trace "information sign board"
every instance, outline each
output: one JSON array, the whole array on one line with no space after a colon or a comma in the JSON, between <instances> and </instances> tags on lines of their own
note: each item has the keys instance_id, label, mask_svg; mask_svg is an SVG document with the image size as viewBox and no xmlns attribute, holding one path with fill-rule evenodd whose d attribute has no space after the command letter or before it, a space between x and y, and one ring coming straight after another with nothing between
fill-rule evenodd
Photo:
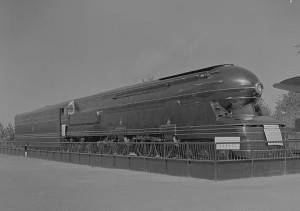
<instances>
[{"instance_id":1,"label":"information sign board","mask_svg":"<svg viewBox=\"0 0 300 211\"><path fill-rule=\"evenodd\" d=\"M264 125L264 131L266 138L268 142L268 145L283 145L282 141L282 137L281 132L278 125ZM277 142L279 143L276 143Z\"/></svg>"},{"instance_id":2,"label":"information sign board","mask_svg":"<svg viewBox=\"0 0 300 211\"><path fill-rule=\"evenodd\" d=\"M216 149L219 150L227 149L234 150L239 150L240 148L240 137L215 137Z\"/></svg>"}]
</instances>

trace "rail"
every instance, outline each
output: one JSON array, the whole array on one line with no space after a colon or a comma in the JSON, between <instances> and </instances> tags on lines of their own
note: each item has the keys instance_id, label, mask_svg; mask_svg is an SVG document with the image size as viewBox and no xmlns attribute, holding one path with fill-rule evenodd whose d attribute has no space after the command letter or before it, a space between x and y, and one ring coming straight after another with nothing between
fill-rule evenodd
<instances>
[{"instance_id":1,"label":"rail","mask_svg":"<svg viewBox=\"0 0 300 211\"><path fill-rule=\"evenodd\" d=\"M286 140L279 142L273 142L257 141L233 143L233 142L220 143L186 142L181 143L165 142L132 142L128 143L122 142L57 142L52 143L50 142L45 143L39 142L26 143L20 142L0 142L0 148L13 149L24 149L26 145L26 150L61 152L67 152L87 154L92 154L118 156L129 156L151 158L176 159L207 161L230 161L247 160L280 159L296 157L300 157L300 140Z\"/></svg>"}]
</instances>

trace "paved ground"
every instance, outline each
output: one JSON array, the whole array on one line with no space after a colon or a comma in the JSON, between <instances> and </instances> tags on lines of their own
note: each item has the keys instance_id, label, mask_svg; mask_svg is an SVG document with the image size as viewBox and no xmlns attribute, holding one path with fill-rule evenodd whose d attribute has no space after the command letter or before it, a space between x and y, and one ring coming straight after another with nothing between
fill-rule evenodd
<instances>
[{"instance_id":1,"label":"paved ground","mask_svg":"<svg viewBox=\"0 0 300 211\"><path fill-rule=\"evenodd\" d=\"M260 178L243 179L217 182L199 179L175 177L163 175L114 169L94 168L90 167L28 158L0 155L0 211L98 211L146 211L221 210L293 210L300 210L300 175L294 175Z\"/></svg>"}]
</instances>

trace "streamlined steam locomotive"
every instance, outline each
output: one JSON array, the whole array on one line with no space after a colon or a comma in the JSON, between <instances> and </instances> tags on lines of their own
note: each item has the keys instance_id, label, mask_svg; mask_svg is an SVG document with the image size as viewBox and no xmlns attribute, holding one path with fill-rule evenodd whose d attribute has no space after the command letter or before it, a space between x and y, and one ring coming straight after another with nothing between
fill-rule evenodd
<instances>
[{"instance_id":1,"label":"streamlined steam locomotive","mask_svg":"<svg viewBox=\"0 0 300 211\"><path fill-rule=\"evenodd\" d=\"M122 142L139 141L148 141L157 142L166 141L175 142L179 141L186 142L221 142L232 141L236 142L259 141L277 141L282 139L283 123L263 115L258 103L263 91L263 85L253 73L243 68L232 65L225 64L183 73L131 86L121 88L48 106L29 112L16 115L15 120L16 140L28 142L42 142L83 141L87 142L116 141Z\"/></svg>"}]
</instances>

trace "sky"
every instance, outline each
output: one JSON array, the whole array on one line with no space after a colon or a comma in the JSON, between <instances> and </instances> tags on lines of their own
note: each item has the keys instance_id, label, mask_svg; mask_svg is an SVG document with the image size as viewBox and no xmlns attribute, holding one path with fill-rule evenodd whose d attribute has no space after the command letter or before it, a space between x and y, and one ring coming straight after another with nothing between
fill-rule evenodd
<instances>
[{"instance_id":1,"label":"sky","mask_svg":"<svg viewBox=\"0 0 300 211\"><path fill-rule=\"evenodd\" d=\"M255 73L265 87L263 98L273 108L278 98L285 92L272 87L273 84L294 76L300 75L300 56L294 46L300 42L300 0L259 0L103 0L0 0L0 122L4 124L13 123L16 114L34 110L44 106L82 97L125 86L140 83L142 79L152 75L155 79L219 64L234 64L245 68Z\"/></svg>"}]
</instances>

